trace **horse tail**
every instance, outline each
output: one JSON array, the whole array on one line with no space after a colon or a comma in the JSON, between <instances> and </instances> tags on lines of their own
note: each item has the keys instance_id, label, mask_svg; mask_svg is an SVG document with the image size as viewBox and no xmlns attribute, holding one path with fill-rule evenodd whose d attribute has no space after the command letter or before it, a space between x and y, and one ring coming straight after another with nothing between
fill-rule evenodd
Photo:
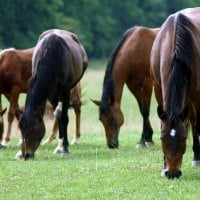
<instances>
[{"instance_id":1,"label":"horse tail","mask_svg":"<svg viewBox=\"0 0 200 200\"><path fill-rule=\"evenodd\" d=\"M124 33L122 38L117 45L110 55L106 69L106 70L103 83L103 92L101 100L101 104L100 107L103 112L107 112L109 108L109 104L112 104L114 101L114 84L111 75L112 75L112 71L114 63L119 52L121 48L126 40L132 33L136 28L137 27L133 27L129 29Z\"/></svg>"},{"instance_id":2,"label":"horse tail","mask_svg":"<svg viewBox=\"0 0 200 200\"><path fill-rule=\"evenodd\" d=\"M37 52L36 50L34 57L33 55L33 73L32 80L31 82L37 81L39 83L37 84L44 88L42 88L44 96L48 96L48 95L53 87L56 81L58 76L62 77L59 80L61 85L66 83L67 79L71 78L70 77L70 69L69 62L67 56L67 52L69 52L69 48L66 42L62 38L55 34L51 34L50 36L44 37L41 41L40 48ZM35 76L36 72L38 77L36 79ZM29 85L34 85L34 83L29 83L31 84Z\"/></svg>"},{"instance_id":3,"label":"horse tail","mask_svg":"<svg viewBox=\"0 0 200 200\"><path fill-rule=\"evenodd\" d=\"M168 89L167 106L167 112L169 115L169 120L173 121L175 117L179 114L182 104L184 100L184 93L189 91L189 90L191 83L192 68L194 51L194 44L192 31L193 27L192 23L191 23L187 17L180 13L179 15L178 13L175 29L175 43L172 61L171 66L172 71L170 77Z\"/></svg>"}]
</instances>

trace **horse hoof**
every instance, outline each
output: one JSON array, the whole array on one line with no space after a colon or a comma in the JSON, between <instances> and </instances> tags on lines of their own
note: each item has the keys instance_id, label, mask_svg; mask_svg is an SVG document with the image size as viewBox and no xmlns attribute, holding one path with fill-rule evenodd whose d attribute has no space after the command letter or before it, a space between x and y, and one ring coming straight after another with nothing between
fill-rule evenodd
<instances>
[{"instance_id":1,"label":"horse hoof","mask_svg":"<svg viewBox=\"0 0 200 200\"><path fill-rule=\"evenodd\" d=\"M168 170L167 168L162 168L161 173L161 175L163 178Z\"/></svg>"},{"instance_id":2,"label":"horse hoof","mask_svg":"<svg viewBox=\"0 0 200 200\"><path fill-rule=\"evenodd\" d=\"M55 154L59 154L63 153L63 150L60 148L56 148L53 153Z\"/></svg>"},{"instance_id":3,"label":"horse hoof","mask_svg":"<svg viewBox=\"0 0 200 200\"><path fill-rule=\"evenodd\" d=\"M21 150L20 151L19 150L15 156L15 159L18 160L23 158Z\"/></svg>"},{"instance_id":4,"label":"horse hoof","mask_svg":"<svg viewBox=\"0 0 200 200\"><path fill-rule=\"evenodd\" d=\"M4 140L1 144L1 145L3 148L7 148L9 146L9 142L5 141Z\"/></svg>"},{"instance_id":5,"label":"horse hoof","mask_svg":"<svg viewBox=\"0 0 200 200\"><path fill-rule=\"evenodd\" d=\"M152 142L145 142L145 146L147 147L151 147L155 144Z\"/></svg>"},{"instance_id":6,"label":"horse hoof","mask_svg":"<svg viewBox=\"0 0 200 200\"><path fill-rule=\"evenodd\" d=\"M74 139L71 141L71 145L75 145L79 144L79 143L78 139Z\"/></svg>"},{"instance_id":7,"label":"horse hoof","mask_svg":"<svg viewBox=\"0 0 200 200\"><path fill-rule=\"evenodd\" d=\"M60 157L69 157L70 155L70 153L68 152L63 152L59 154L62 156Z\"/></svg>"},{"instance_id":8,"label":"horse hoof","mask_svg":"<svg viewBox=\"0 0 200 200\"><path fill-rule=\"evenodd\" d=\"M141 149L146 147L147 146L143 143L139 143L136 145L136 149Z\"/></svg>"},{"instance_id":9,"label":"horse hoof","mask_svg":"<svg viewBox=\"0 0 200 200\"><path fill-rule=\"evenodd\" d=\"M200 167L200 160L193 160L192 162L192 166L196 167Z\"/></svg>"},{"instance_id":10,"label":"horse hoof","mask_svg":"<svg viewBox=\"0 0 200 200\"><path fill-rule=\"evenodd\" d=\"M3 148L1 149L6 148L8 147L6 146L5 146L2 144L0 144L0 149Z\"/></svg>"}]
</instances>

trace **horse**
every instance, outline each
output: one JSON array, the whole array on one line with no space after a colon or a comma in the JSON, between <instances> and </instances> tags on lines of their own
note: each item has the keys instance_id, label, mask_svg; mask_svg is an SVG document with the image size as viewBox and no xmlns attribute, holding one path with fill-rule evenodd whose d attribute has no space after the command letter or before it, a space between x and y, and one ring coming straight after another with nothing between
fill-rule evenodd
<instances>
[{"instance_id":1,"label":"horse","mask_svg":"<svg viewBox=\"0 0 200 200\"><path fill-rule=\"evenodd\" d=\"M20 93L26 93L28 86L28 82L31 77L32 73L32 56L34 48L27 49L23 50L13 49L15 48L10 48L4 50L0 52L0 93L5 95L7 99L10 103L10 107L8 113L8 128L5 137L3 141L3 131L0 131L0 147L7 147L9 143L10 139L12 123L15 115L19 120L23 108L18 107L18 100ZM76 117L76 132L72 141L71 140L71 144L77 144L80 137L80 124L81 102L81 87L79 82L71 91L70 95L70 99L71 105L74 110ZM55 119L52 132L50 136L45 140L44 144L50 143L56 136L57 129L58 129L56 120ZM0 103L1 105L1 100ZM1 109L3 112L2 108Z\"/></svg>"},{"instance_id":2,"label":"horse","mask_svg":"<svg viewBox=\"0 0 200 200\"><path fill-rule=\"evenodd\" d=\"M0 94L4 94L10 103L9 109L7 117L8 121L8 128L6 133L5 142L2 143L1 146L7 146L8 142L9 142L10 138L12 123L14 119L14 115L15 116L19 119L19 113L15 112L18 107L18 100L20 93L26 93L28 85L28 81L31 76L31 60L32 56L33 48L22 50L18 50L13 48L9 48L4 50L0 52ZM0 135L0 143L2 142L3 136L3 132L1 132Z\"/></svg>"},{"instance_id":3,"label":"horse","mask_svg":"<svg viewBox=\"0 0 200 200\"><path fill-rule=\"evenodd\" d=\"M54 152L62 155L60 156L68 156L69 154L68 146L69 146L67 133L68 119L68 110L70 98L70 91L81 79L88 65L88 60L86 52L78 37L73 33L64 30L56 29L51 29L41 34L34 50L32 58L32 76L29 84L25 106L25 110L22 115L19 122L19 127L21 131L23 141L21 147L21 152L17 153L16 157L23 157L25 160L34 157L35 152L39 146L42 139L45 133L45 126L43 120L45 106L47 99L52 104L53 108L60 111L57 115L59 128L59 143Z\"/></svg>"},{"instance_id":4,"label":"horse","mask_svg":"<svg viewBox=\"0 0 200 200\"><path fill-rule=\"evenodd\" d=\"M182 175L181 168L182 161L186 148L186 142L188 135L188 126L191 125L193 136L193 147L194 157L192 163L193 166L200 166L200 143L199 139L200 129L200 54L200 8L190 8L181 10L169 16L162 25L153 45L151 55L151 72L154 84L155 95L158 103L158 115L161 121L161 141L164 158L164 166L161 175L163 175L170 179L178 178Z\"/></svg>"},{"instance_id":5,"label":"horse","mask_svg":"<svg viewBox=\"0 0 200 200\"><path fill-rule=\"evenodd\" d=\"M143 118L143 128L140 141L136 146L138 148L142 147L151 146L153 143L152 137L153 133L149 118L150 107L150 103L152 92L152 80L150 76L150 54L152 45L156 35L160 29L157 28L153 29L145 27L139 26L134 26L125 32L121 40L113 51L108 61L105 73L103 84L103 90L100 102L97 100L92 100L99 108L99 119L103 124L105 131L107 142L107 146L110 148L118 148L119 144L118 138L120 129L123 123L124 119L123 114L120 108L121 101L123 89L124 84L126 84L131 93L135 96L139 106L140 112Z\"/></svg>"}]
</instances>

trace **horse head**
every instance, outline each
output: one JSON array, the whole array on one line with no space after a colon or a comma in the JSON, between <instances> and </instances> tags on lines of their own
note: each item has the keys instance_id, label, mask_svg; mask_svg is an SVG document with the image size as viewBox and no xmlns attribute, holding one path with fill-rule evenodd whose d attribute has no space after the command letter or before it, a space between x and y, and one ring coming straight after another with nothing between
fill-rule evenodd
<instances>
[{"instance_id":1,"label":"horse head","mask_svg":"<svg viewBox=\"0 0 200 200\"><path fill-rule=\"evenodd\" d=\"M164 154L166 164L165 175L166 176L171 179L175 178L179 178L181 175L181 169L180 171L183 155L185 153L186 147L186 141L188 134L187 130L188 124L189 109L187 105L182 112L177 115L176 118L170 119L169 115L165 112L163 110L161 106L158 106L158 116L160 117L161 121L161 139L162 147Z\"/></svg>"},{"instance_id":2,"label":"horse head","mask_svg":"<svg viewBox=\"0 0 200 200\"><path fill-rule=\"evenodd\" d=\"M42 116L43 116L43 112L39 107L35 112L31 113L31 118L26 116L30 116L30 112L29 110L25 110L19 122L19 128L21 129L22 137L22 142L23 140L21 147L22 157L26 158L24 159L34 158L34 153L37 149L41 141L44 136L45 132L45 127Z\"/></svg>"},{"instance_id":3,"label":"horse head","mask_svg":"<svg viewBox=\"0 0 200 200\"><path fill-rule=\"evenodd\" d=\"M117 107L113 105L109 105L108 109L104 107L103 103L100 102L102 101L92 100L98 107L99 105L99 119L102 123L104 127L106 135L107 142L107 146L110 148L118 148L119 144L118 137L121 125L122 125L124 120L123 115L119 107Z\"/></svg>"}]
</instances>

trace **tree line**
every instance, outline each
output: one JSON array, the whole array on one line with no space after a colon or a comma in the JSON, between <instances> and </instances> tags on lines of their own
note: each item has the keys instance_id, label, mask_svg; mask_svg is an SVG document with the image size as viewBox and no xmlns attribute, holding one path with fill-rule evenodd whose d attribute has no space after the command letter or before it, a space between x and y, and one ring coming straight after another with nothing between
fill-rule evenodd
<instances>
[{"instance_id":1,"label":"tree line","mask_svg":"<svg viewBox=\"0 0 200 200\"><path fill-rule=\"evenodd\" d=\"M0 0L0 49L11 47L22 49L34 46L40 34L47 29L55 28L64 29L76 33L85 47L89 56L90 57L95 58L108 57L110 53L120 39L123 33L129 28L136 25L140 25L150 27L159 27L168 16L176 11L184 8L200 6L200 0L129 0L48 0L35 0L31 1L27 0Z\"/></svg>"}]
</instances>

